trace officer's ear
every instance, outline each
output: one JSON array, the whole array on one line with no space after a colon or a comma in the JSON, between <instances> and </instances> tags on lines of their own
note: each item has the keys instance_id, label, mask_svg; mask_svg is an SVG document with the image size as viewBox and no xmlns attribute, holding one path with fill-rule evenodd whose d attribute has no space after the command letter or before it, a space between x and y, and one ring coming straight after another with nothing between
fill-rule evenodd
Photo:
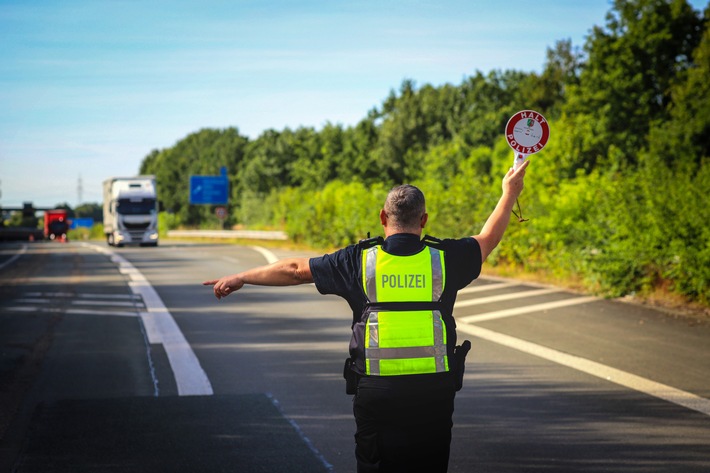
<instances>
[{"instance_id":1,"label":"officer's ear","mask_svg":"<svg viewBox=\"0 0 710 473\"><path fill-rule=\"evenodd\" d=\"M424 228L428 220L428 213L425 212L422 216L421 219L421 228Z\"/></svg>"},{"instance_id":2,"label":"officer's ear","mask_svg":"<svg viewBox=\"0 0 710 473\"><path fill-rule=\"evenodd\" d=\"M380 220L383 227L386 227L387 225L387 219L388 217L384 209L383 208L380 212Z\"/></svg>"}]
</instances>

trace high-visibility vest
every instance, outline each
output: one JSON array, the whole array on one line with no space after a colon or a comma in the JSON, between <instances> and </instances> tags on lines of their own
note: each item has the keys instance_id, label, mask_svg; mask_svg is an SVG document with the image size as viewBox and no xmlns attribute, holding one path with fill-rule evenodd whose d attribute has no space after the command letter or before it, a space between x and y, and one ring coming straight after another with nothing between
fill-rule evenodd
<instances>
[{"instance_id":1,"label":"high-visibility vest","mask_svg":"<svg viewBox=\"0 0 710 473\"><path fill-rule=\"evenodd\" d=\"M439 304L445 285L444 251L427 245L417 254L406 256L392 255L383 250L380 244L362 250L362 280L363 290L368 300L359 323L354 326L354 341L357 345L355 352L364 358L359 365L364 375L387 376L442 373L450 370L447 349L447 328Z\"/></svg>"}]
</instances>

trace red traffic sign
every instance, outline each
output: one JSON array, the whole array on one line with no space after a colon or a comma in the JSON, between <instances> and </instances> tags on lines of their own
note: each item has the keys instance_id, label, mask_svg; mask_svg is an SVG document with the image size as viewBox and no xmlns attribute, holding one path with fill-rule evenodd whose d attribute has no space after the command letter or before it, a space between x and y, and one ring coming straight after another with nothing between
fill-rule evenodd
<instances>
[{"instance_id":1,"label":"red traffic sign","mask_svg":"<svg viewBox=\"0 0 710 473\"><path fill-rule=\"evenodd\" d=\"M215 208L215 213L218 219L222 220L226 219L227 215L227 209L224 207L220 206Z\"/></svg>"},{"instance_id":2,"label":"red traffic sign","mask_svg":"<svg viewBox=\"0 0 710 473\"><path fill-rule=\"evenodd\" d=\"M542 115L535 111L531 110L524 110L518 112L511 117L507 123L505 131L506 139L511 148L518 154L529 155L537 152L543 149L547 143L550 134L548 122Z\"/></svg>"}]
</instances>

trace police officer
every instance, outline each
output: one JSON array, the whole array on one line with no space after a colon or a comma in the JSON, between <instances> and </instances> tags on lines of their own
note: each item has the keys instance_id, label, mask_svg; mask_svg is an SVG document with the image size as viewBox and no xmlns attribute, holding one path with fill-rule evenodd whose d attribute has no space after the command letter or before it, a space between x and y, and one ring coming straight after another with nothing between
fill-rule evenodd
<instances>
[{"instance_id":1,"label":"police officer","mask_svg":"<svg viewBox=\"0 0 710 473\"><path fill-rule=\"evenodd\" d=\"M292 258L202 283L211 286L217 299L225 297L247 284L264 285L292 285L314 282L320 294L337 294L346 299L353 311L350 357L346 362L345 374L350 392L355 394L353 402L356 425L356 456L358 473L373 472L447 472L455 394L463 369L463 359L458 353L453 308L457 292L479 276L482 263L501 240L509 222L513 207L523 187L527 161L515 171L512 167L503 178L501 198L479 234L471 237L440 240L422 235L428 216L423 195L419 189L410 185L397 186L390 191L379 216L386 237L367 240L318 258Z\"/></svg>"}]
</instances>

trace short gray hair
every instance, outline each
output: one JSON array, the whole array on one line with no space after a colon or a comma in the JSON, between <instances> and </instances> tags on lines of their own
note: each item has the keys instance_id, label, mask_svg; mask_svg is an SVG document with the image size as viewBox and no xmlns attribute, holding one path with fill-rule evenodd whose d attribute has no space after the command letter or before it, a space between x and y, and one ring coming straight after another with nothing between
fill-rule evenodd
<instances>
[{"instance_id":1,"label":"short gray hair","mask_svg":"<svg viewBox=\"0 0 710 473\"><path fill-rule=\"evenodd\" d=\"M394 226L402 228L411 228L419 226L422 217L426 212L425 197L421 190L414 186L409 184L406 184L393 187L388 194L384 205L384 209L387 214L393 221Z\"/></svg>"}]
</instances>

